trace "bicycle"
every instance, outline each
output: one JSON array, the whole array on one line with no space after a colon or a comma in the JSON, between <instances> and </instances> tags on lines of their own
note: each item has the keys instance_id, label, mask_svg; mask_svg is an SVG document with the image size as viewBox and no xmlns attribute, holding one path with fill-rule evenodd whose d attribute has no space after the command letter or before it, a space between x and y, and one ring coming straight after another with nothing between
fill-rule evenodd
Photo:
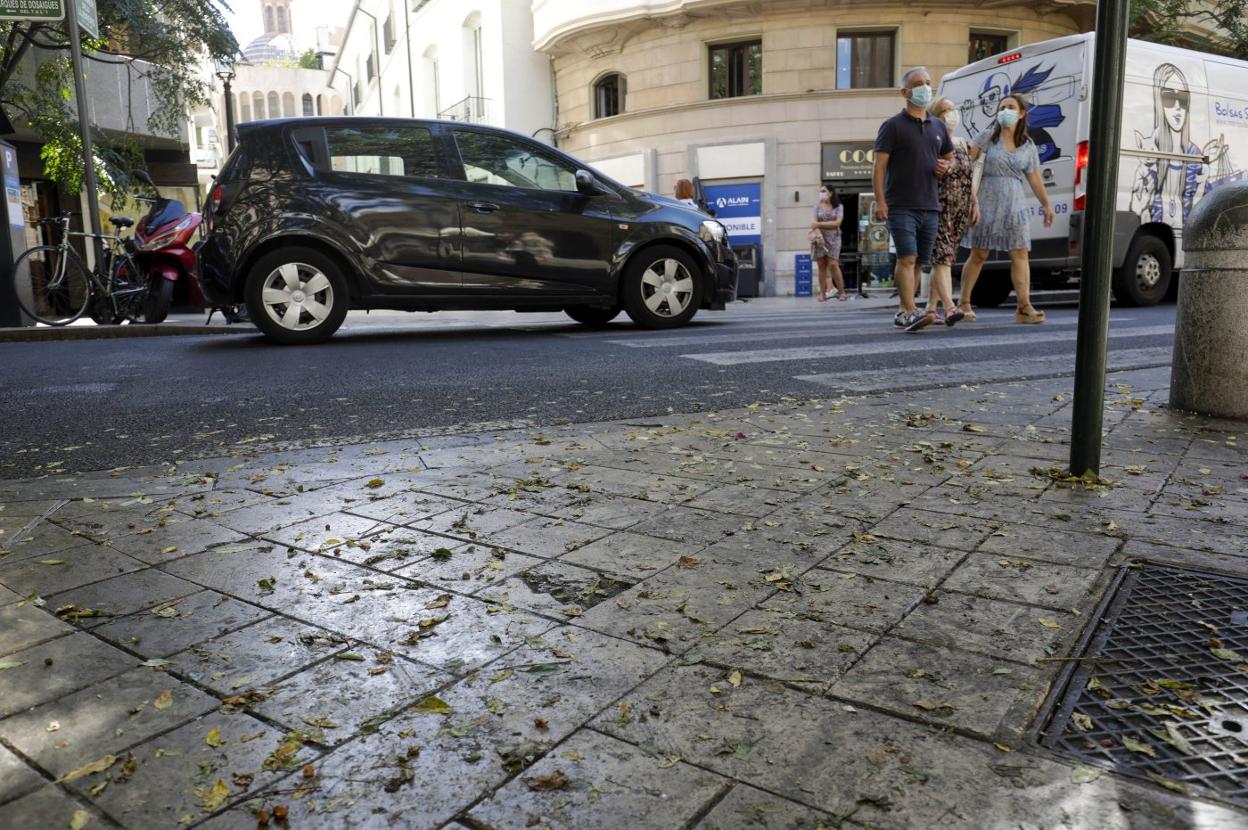
<instances>
[{"instance_id":1,"label":"bicycle","mask_svg":"<svg viewBox=\"0 0 1248 830\"><path fill-rule=\"evenodd\" d=\"M137 322L144 317L149 285L142 271L130 256L133 241L114 235L68 231L72 213L64 212L55 217L39 220L36 224L42 226L60 226L59 244L37 246L24 251L14 264L14 282L19 306L24 313L39 322L54 326L68 325L87 313L99 324L118 324L126 320ZM94 269L89 269L69 243L71 237L100 240L103 250ZM112 216L109 220L117 232L134 224L130 218Z\"/></svg>"}]
</instances>

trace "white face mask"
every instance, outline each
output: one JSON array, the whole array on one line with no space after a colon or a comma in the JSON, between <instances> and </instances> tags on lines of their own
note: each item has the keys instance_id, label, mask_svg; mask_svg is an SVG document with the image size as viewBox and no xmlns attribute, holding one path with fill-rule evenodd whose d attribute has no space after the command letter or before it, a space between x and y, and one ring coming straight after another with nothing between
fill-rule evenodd
<instances>
[{"instance_id":1,"label":"white face mask","mask_svg":"<svg viewBox=\"0 0 1248 830\"><path fill-rule=\"evenodd\" d=\"M952 132L956 130L960 124L960 115L957 110L949 110L941 116L949 131Z\"/></svg>"}]
</instances>

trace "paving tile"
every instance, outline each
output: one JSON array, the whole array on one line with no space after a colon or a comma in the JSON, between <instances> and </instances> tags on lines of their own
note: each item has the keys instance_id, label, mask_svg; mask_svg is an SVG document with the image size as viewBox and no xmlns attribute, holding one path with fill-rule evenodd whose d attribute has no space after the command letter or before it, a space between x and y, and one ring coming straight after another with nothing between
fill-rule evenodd
<instances>
[{"instance_id":1,"label":"paving tile","mask_svg":"<svg viewBox=\"0 0 1248 830\"><path fill-rule=\"evenodd\" d=\"M532 514L501 508L488 508L474 505L456 509L410 524L412 528L454 538L463 541L484 543L489 542L494 534L524 523L534 518Z\"/></svg>"},{"instance_id":2,"label":"paving tile","mask_svg":"<svg viewBox=\"0 0 1248 830\"><path fill-rule=\"evenodd\" d=\"M81 547L88 541L85 537L75 534L44 520L27 530L16 529L10 539L0 539L0 563L10 563Z\"/></svg>"},{"instance_id":3,"label":"paving tile","mask_svg":"<svg viewBox=\"0 0 1248 830\"><path fill-rule=\"evenodd\" d=\"M622 530L666 510L666 505L641 499L609 494L568 491L564 505L551 511L552 515L570 519L586 524L617 530Z\"/></svg>"},{"instance_id":4,"label":"paving tile","mask_svg":"<svg viewBox=\"0 0 1248 830\"><path fill-rule=\"evenodd\" d=\"M367 540L394 527L374 519L342 513L333 513L264 533L262 538L281 545L312 552L327 552L349 543Z\"/></svg>"},{"instance_id":5,"label":"paving tile","mask_svg":"<svg viewBox=\"0 0 1248 830\"><path fill-rule=\"evenodd\" d=\"M70 786L126 827L175 827L200 819L221 807L245 799L284 773L266 768L266 761L285 737L284 733L244 714L211 713L145 742L122 756L110 769L78 779ZM306 747L286 758L286 766L297 768L315 760L315 753Z\"/></svg>"},{"instance_id":6,"label":"paving tile","mask_svg":"<svg viewBox=\"0 0 1248 830\"><path fill-rule=\"evenodd\" d=\"M960 551L930 546L922 543L905 542L868 535L835 551L820 563L820 567L861 574L933 588L952 571L966 554Z\"/></svg>"},{"instance_id":7,"label":"paving tile","mask_svg":"<svg viewBox=\"0 0 1248 830\"><path fill-rule=\"evenodd\" d=\"M145 531L169 529L189 519L175 510L176 501L145 496L135 496L126 498L70 501L49 515L50 522L66 530L100 542Z\"/></svg>"},{"instance_id":8,"label":"paving tile","mask_svg":"<svg viewBox=\"0 0 1248 830\"><path fill-rule=\"evenodd\" d=\"M977 549L980 553L1011 557L1018 556L1051 563L1101 569L1122 542L1117 538L1100 534L1066 532L1032 525L1012 524L993 532Z\"/></svg>"},{"instance_id":9,"label":"paving tile","mask_svg":"<svg viewBox=\"0 0 1248 830\"><path fill-rule=\"evenodd\" d=\"M199 683L223 695L235 695L248 688L264 686L345 649L343 640L323 630L282 618L272 618L191 647L170 657L173 668Z\"/></svg>"},{"instance_id":10,"label":"paving tile","mask_svg":"<svg viewBox=\"0 0 1248 830\"><path fill-rule=\"evenodd\" d=\"M178 500L176 509L181 513L196 518L214 518L232 510L264 504L274 500L272 497L249 490L218 487L210 491L185 497Z\"/></svg>"},{"instance_id":11,"label":"paving tile","mask_svg":"<svg viewBox=\"0 0 1248 830\"><path fill-rule=\"evenodd\" d=\"M466 593L476 593L489 586L499 583L523 569L541 564L544 560L483 544L468 544L433 536L442 543L442 552L437 555L429 555L394 570L395 574L429 586Z\"/></svg>"},{"instance_id":12,"label":"paving tile","mask_svg":"<svg viewBox=\"0 0 1248 830\"><path fill-rule=\"evenodd\" d=\"M1009 719L1017 706L1038 706L1039 671L1016 664L1003 665L997 660L954 649L909 642L885 636L831 688L830 694L836 697L890 710L900 715L958 727L988 738L995 737L1002 726L1021 733L1032 710L1028 707L1017 722Z\"/></svg>"},{"instance_id":13,"label":"paving tile","mask_svg":"<svg viewBox=\"0 0 1248 830\"><path fill-rule=\"evenodd\" d=\"M1101 570L1047 563L1016 556L1010 557L977 553L969 556L948 578L942 586L946 590L955 591L1056 609L1080 608L1094 598L1089 596L1100 580Z\"/></svg>"},{"instance_id":14,"label":"paving tile","mask_svg":"<svg viewBox=\"0 0 1248 830\"><path fill-rule=\"evenodd\" d=\"M731 669L741 669L755 675L808 688L816 692L824 690L840 677L876 640L877 636L823 621L815 616L767 608L745 612L712 637L707 638L696 647L696 655L706 661Z\"/></svg>"},{"instance_id":15,"label":"paving tile","mask_svg":"<svg viewBox=\"0 0 1248 830\"><path fill-rule=\"evenodd\" d=\"M82 813L86 816L87 826L103 826L103 820L55 786L47 785L8 804L0 805L0 823L7 827L43 827L54 828L71 827L76 815Z\"/></svg>"},{"instance_id":16,"label":"paving tile","mask_svg":"<svg viewBox=\"0 0 1248 830\"><path fill-rule=\"evenodd\" d=\"M16 748L43 768L58 777L110 754L116 755L136 744L217 708L220 701L161 671L145 667L138 667L5 720L0 726L0 733Z\"/></svg>"},{"instance_id":17,"label":"paving tile","mask_svg":"<svg viewBox=\"0 0 1248 830\"><path fill-rule=\"evenodd\" d=\"M320 516L333 512L333 508L314 501L310 497L305 499L286 498L268 499L261 503L230 510L215 518L215 521L231 529L250 535L261 535Z\"/></svg>"},{"instance_id":18,"label":"paving tile","mask_svg":"<svg viewBox=\"0 0 1248 830\"><path fill-rule=\"evenodd\" d=\"M448 538L404 527L387 526L359 540L352 539L341 545L334 545L320 552L326 556L388 572L397 570L410 563L419 561L439 549L454 548L463 543Z\"/></svg>"},{"instance_id":19,"label":"paving tile","mask_svg":"<svg viewBox=\"0 0 1248 830\"><path fill-rule=\"evenodd\" d=\"M100 624L102 621L148 609L197 592L201 589L195 584L152 568L147 568L67 591L51 595L48 600L50 606L59 609L72 604L77 609L90 609L98 613L100 617L82 617L76 621L79 626L85 628Z\"/></svg>"},{"instance_id":20,"label":"paving tile","mask_svg":"<svg viewBox=\"0 0 1248 830\"><path fill-rule=\"evenodd\" d=\"M724 484L697 496L685 503L685 506L728 514L736 516L757 518L768 515L788 502L788 497L772 490L748 485Z\"/></svg>"},{"instance_id":21,"label":"paving tile","mask_svg":"<svg viewBox=\"0 0 1248 830\"><path fill-rule=\"evenodd\" d=\"M870 532L874 536L896 539L964 551L972 549L997 528L990 523L954 515L937 515L924 511L901 508L872 528Z\"/></svg>"},{"instance_id":22,"label":"paving tile","mask_svg":"<svg viewBox=\"0 0 1248 830\"><path fill-rule=\"evenodd\" d=\"M643 579L673 564L683 556L697 554L705 546L698 543L682 543L626 531L608 536L564 555L560 561L590 568L629 580Z\"/></svg>"},{"instance_id":23,"label":"paving tile","mask_svg":"<svg viewBox=\"0 0 1248 830\"><path fill-rule=\"evenodd\" d=\"M56 617L47 610L38 607L32 603L14 604L0 607L0 656L38 644L73 632L74 628Z\"/></svg>"},{"instance_id":24,"label":"paving tile","mask_svg":"<svg viewBox=\"0 0 1248 830\"><path fill-rule=\"evenodd\" d=\"M736 784L728 794L694 827L698 830L831 830L838 827L850 827L838 817L771 794L744 784ZM882 830L886 826L873 821L870 827Z\"/></svg>"},{"instance_id":25,"label":"paving tile","mask_svg":"<svg viewBox=\"0 0 1248 830\"><path fill-rule=\"evenodd\" d=\"M606 529L558 518L538 517L522 524L489 535L489 543L541 558L558 558L569 552L608 535L610 531Z\"/></svg>"},{"instance_id":26,"label":"paving tile","mask_svg":"<svg viewBox=\"0 0 1248 830\"><path fill-rule=\"evenodd\" d=\"M423 519L464 506L464 502L444 497L416 491L406 491L381 499L364 501L344 506L342 510L349 514L397 524L406 524Z\"/></svg>"},{"instance_id":27,"label":"paving tile","mask_svg":"<svg viewBox=\"0 0 1248 830\"><path fill-rule=\"evenodd\" d=\"M82 632L78 632L6 655L5 662L16 662L20 665L4 670L3 680L6 691L0 698L0 717L4 717L51 700L55 700L76 690L130 669L139 663L135 658Z\"/></svg>"},{"instance_id":28,"label":"paving tile","mask_svg":"<svg viewBox=\"0 0 1248 830\"><path fill-rule=\"evenodd\" d=\"M150 564L165 562L174 558L196 553L230 543L240 543L248 540L248 536L208 520L198 520L169 525L149 533L116 537L109 540L109 546Z\"/></svg>"},{"instance_id":29,"label":"paving tile","mask_svg":"<svg viewBox=\"0 0 1248 830\"><path fill-rule=\"evenodd\" d=\"M742 517L689 507L679 506L647 519L629 528L633 532L666 539L682 543L710 545L735 533L747 522Z\"/></svg>"},{"instance_id":30,"label":"paving tile","mask_svg":"<svg viewBox=\"0 0 1248 830\"><path fill-rule=\"evenodd\" d=\"M560 561L543 561L479 592L481 598L501 605L525 608L559 619L579 616L585 611L627 590L633 583Z\"/></svg>"},{"instance_id":31,"label":"paving tile","mask_svg":"<svg viewBox=\"0 0 1248 830\"><path fill-rule=\"evenodd\" d=\"M92 630L94 635L150 658L164 658L197 644L258 621L271 615L267 610L210 590L202 590L180 599L164 603L149 609L111 620Z\"/></svg>"},{"instance_id":32,"label":"paving tile","mask_svg":"<svg viewBox=\"0 0 1248 830\"><path fill-rule=\"evenodd\" d=\"M957 648L996 658L1032 664L1036 658L1052 656L1059 645L1070 640L1083 626L1082 620L1066 612L941 591L935 596L936 604L919 603L891 633L895 636L949 648Z\"/></svg>"},{"instance_id":33,"label":"paving tile","mask_svg":"<svg viewBox=\"0 0 1248 830\"><path fill-rule=\"evenodd\" d=\"M581 467L566 478L565 484L571 487L588 488L581 491L629 497L664 503L684 502L714 488L714 484L687 478L655 475L641 471L621 470L590 465Z\"/></svg>"},{"instance_id":34,"label":"paving tile","mask_svg":"<svg viewBox=\"0 0 1248 830\"><path fill-rule=\"evenodd\" d=\"M771 598L762 606L778 613L804 615L823 622L880 634L893 626L925 596L926 590L919 586L846 571L834 571L820 568L806 572L800 579L801 594L780 593Z\"/></svg>"},{"instance_id":35,"label":"paving tile","mask_svg":"<svg viewBox=\"0 0 1248 830\"><path fill-rule=\"evenodd\" d=\"M2 805L38 788L44 783L45 779L41 776L18 756L5 747L0 746L0 819L4 816L4 809Z\"/></svg>"},{"instance_id":36,"label":"paving tile","mask_svg":"<svg viewBox=\"0 0 1248 830\"><path fill-rule=\"evenodd\" d=\"M473 671L507 653L529 638L544 635L555 623L523 609L510 609L471 597L454 597L445 608L410 613L398 620L386 642L376 644L422 663L456 673Z\"/></svg>"},{"instance_id":37,"label":"paving tile","mask_svg":"<svg viewBox=\"0 0 1248 830\"><path fill-rule=\"evenodd\" d=\"M367 722L386 713L399 711L453 680L452 676L401 658L362 651L360 656L372 658L364 660L333 659L308 668L264 690L264 699L249 704L249 710L307 736L319 744L336 745L360 732Z\"/></svg>"},{"instance_id":38,"label":"paving tile","mask_svg":"<svg viewBox=\"0 0 1248 830\"><path fill-rule=\"evenodd\" d=\"M90 544L53 553L46 557L32 558L10 563L0 562L0 583L22 596L33 594L46 596L144 568L145 564L133 558L104 546Z\"/></svg>"},{"instance_id":39,"label":"paving tile","mask_svg":"<svg viewBox=\"0 0 1248 830\"><path fill-rule=\"evenodd\" d=\"M653 757L634 746L599 733L583 729L468 812L471 821L483 829L533 825L572 830L603 830L622 827L685 827L729 783L726 779L683 763ZM551 789L539 789L542 781L554 781L560 785Z\"/></svg>"}]
</instances>

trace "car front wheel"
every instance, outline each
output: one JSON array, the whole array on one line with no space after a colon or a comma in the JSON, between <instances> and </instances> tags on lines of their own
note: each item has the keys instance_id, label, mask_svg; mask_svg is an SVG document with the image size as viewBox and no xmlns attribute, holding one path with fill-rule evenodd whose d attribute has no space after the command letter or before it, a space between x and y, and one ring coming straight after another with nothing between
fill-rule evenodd
<instances>
[{"instance_id":1,"label":"car front wheel","mask_svg":"<svg viewBox=\"0 0 1248 830\"><path fill-rule=\"evenodd\" d=\"M281 344L311 344L325 341L340 327L346 316L349 301L346 281L337 265L327 256L310 248L286 247L264 256L251 271L245 287L246 302L252 321L268 339Z\"/></svg>"},{"instance_id":2,"label":"car front wheel","mask_svg":"<svg viewBox=\"0 0 1248 830\"><path fill-rule=\"evenodd\" d=\"M670 328L686 324L696 313L700 304L699 268L692 257L681 249L669 246L656 246L642 251L627 265L623 283L623 305L628 315L637 325L647 328Z\"/></svg>"}]
</instances>

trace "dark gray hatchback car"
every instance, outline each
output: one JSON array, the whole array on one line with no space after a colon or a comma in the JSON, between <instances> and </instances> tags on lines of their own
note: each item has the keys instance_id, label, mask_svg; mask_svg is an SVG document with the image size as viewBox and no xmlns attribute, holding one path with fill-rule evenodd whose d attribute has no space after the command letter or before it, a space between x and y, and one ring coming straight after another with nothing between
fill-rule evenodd
<instances>
[{"instance_id":1,"label":"dark gray hatchback car","mask_svg":"<svg viewBox=\"0 0 1248 830\"><path fill-rule=\"evenodd\" d=\"M509 131L455 122L350 117L271 120L240 125L238 145L222 168L204 211L208 233L198 252L199 277L205 296L215 305L247 304L253 321L269 339L283 343L316 343L331 337L350 309L562 311L587 326L606 324L624 310L639 326L662 328L686 324L700 308L720 310L736 296L737 268L722 224L679 201L626 188L558 150Z\"/></svg>"}]
</instances>

